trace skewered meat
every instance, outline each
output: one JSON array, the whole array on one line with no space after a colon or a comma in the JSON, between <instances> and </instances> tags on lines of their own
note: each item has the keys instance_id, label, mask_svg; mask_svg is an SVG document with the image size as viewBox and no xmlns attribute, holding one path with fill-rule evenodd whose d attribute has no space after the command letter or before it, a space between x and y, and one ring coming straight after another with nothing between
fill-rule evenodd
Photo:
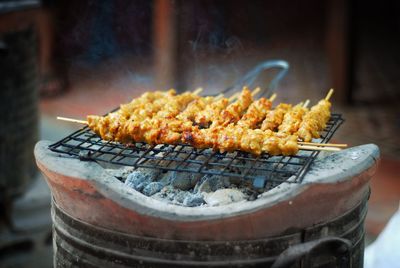
<instances>
[{"instance_id":1,"label":"skewered meat","mask_svg":"<svg viewBox=\"0 0 400 268\"><path fill-rule=\"evenodd\" d=\"M309 112L304 115L302 123L300 125L298 132L299 137L304 141L308 142L312 140L312 138L320 138L319 132L325 128L328 121L330 117L330 113L331 103L324 99L318 102L318 104L314 105Z\"/></svg>"},{"instance_id":2,"label":"skewered meat","mask_svg":"<svg viewBox=\"0 0 400 268\"><path fill-rule=\"evenodd\" d=\"M242 91L237 100L233 103L227 106L225 110L224 110L218 115L216 120L214 120L210 127L212 128L218 126L226 126L231 123L235 123L240 120L243 114L252 102L253 100L252 95L249 89L245 87Z\"/></svg>"},{"instance_id":3,"label":"skewered meat","mask_svg":"<svg viewBox=\"0 0 400 268\"><path fill-rule=\"evenodd\" d=\"M231 152L235 150L242 150L257 155L266 152L272 155L277 155L281 154L286 155L291 155L296 154L299 149L297 142L297 136L273 132L269 130L263 131L260 129L249 129L231 124L226 127L219 126L214 128L204 129L195 128L190 131L185 131L183 134L183 141L197 148L213 148L222 152L226 151Z\"/></svg>"},{"instance_id":4,"label":"skewered meat","mask_svg":"<svg viewBox=\"0 0 400 268\"><path fill-rule=\"evenodd\" d=\"M253 129L264 119L268 111L271 109L272 103L271 101L265 98L260 98L260 99L253 102L248 108L246 112L243 116L237 123L238 126L245 127Z\"/></svg>"},{"instance_id":5,"label":"skewered meat","mask_svg":"<svg viewBox=\"0 0 400 268\"><path fill-rule=\"evenodd\" d=\"M306 113L308 109L304 107L303 106L302 104L298 104L288 111L284 116L282 123L278 128L281 133L291 134L295 134L299 128L302 121L302 119L305 113Z\"/></svg>"},{"instance_id":6,"label":"skewered meat","mask_svg":"<svg viewBox=\"0 0 400 268\"><path fill-rule=\"evenodd\" d=\"M188 105L186 104L200 97L190 92L179 95L175 95L175 91L171 90L166 92L157 92L152 95L146 94L136 100L132 100L131 104L123 105L124 109L111 113L104 117L89 115L87 118L88 124L91 129L98 134L105 140L113 140L125 143L133 140L138 141L147 141L149 138L143 138L143 132L150 130L161 123L149 120L153 118L166 118L164 119L173 118L178 114ZM127 116L127 111L135 106L137 110L132 110L131 114ZM153 137L153 133L147 135Z\"/></svg>"},{"instance_id":7,"label":"skewered meat","mask_svg":"<svg viewBox=\"0 0 400 268\"><path fill-rule=\"evenodd\" d=\"M289 104L279 104L275 109L271 110L272 101L262 98L253 102L251 92L245 87L236 101L231 104L224 98L216 100L212 97L199 97L192 93L185 93L177 95L172 91L144 95L128 104L122 105L119 111L111 113L104 117L94 116L88 116L88 126L105 140L117 141L122 143L143 142L150 144L170 144L185 143L197 148L212 148L221 152L239 150L258 155L264 152L274 155L295 155L299 149L298 138L308 141L319 135L318 131L322 130L330 116L330 102L323 100L309 110L300 104L293 107Z\"/></svg>"},{"instance_id":8,"label":"skewered meat","mask_svg":"<svg viewBox=\"0 0 400 268\"><path fill-rule=\"evenodd\" d=\"M182 113L178 114L176 118L181 120L183 121L187 120L194 121L195 117L209 105L214 104L212 103L216 100L215 99L214 97L203 97L205 98L201 98L193 100L186 108Z\"/></svg>"},{"instance_id":9,"label":"skewered meat","mask_svg":"<svg viewBox=\"0 0 400 268\"><path fill-rule=\"evenodd\" d=\"M262 123L261 128L263 130L270 130L275 131L282 123L283 119L285 115L292 107L290 104L282 103L275 108L275 109L268 111L264 120Z\"/></svg>"},{"instance_id":10,"label":"skewered meat","mask_svg":"<svg viewBox=\"0 0 400 268\"><path fill-rule=\"evenodd\" d=\"M229 102L229 100L225 98L221 98L223 99L218 100L207 105L206 106L203 111L200 111L195 117L195 122L199 125L203 127L208 127L216 116L217 116L228 106Z\"/></svg>"},{"instance_id":11,"label":"skewered meat","mask_svg":"<svg viewBox=\"0 0 400 268\"><path fill-rule=\"evenodd\" d=\"M129 103L125 104L121 104L118 112L124 114L128 120L132 115L139 114L145 115L147 111L151 110L155 110L163 105L171 97L176 96L176 91L172 89L165 92L159 91L151 92L147 92L143 94L138 98L134 99ZM150 110L149 104L154 104Z\"/></svg>"}]
</instances>

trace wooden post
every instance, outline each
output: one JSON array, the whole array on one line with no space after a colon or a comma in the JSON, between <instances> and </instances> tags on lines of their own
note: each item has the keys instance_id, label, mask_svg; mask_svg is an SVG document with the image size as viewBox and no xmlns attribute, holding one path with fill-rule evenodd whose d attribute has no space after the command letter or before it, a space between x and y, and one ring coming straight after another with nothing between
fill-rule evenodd
<instances>
[{"instance_id":1,"label":"wooden post","mask_svg":"<svg viewBox=\"0 0 400 268\"><path fill-rule=\"evenodd\" d=\"M154 59L155 69L156 85L158 89L167 89L175 86L177 79L177 58L178 36L177 29L176 2L171 0L155 0L154 5L154 13L153 17L154 23L153 35L154 45Z\"/></svg>"},{"instance_id":2,"label":"wooden post","mask_svg":"<svg viewBox=\"0 0 400 268\"><path fill-rule=\"evenodd\" d=\"M354 43L354 33L352 30L353 25L351 19L352 1L340 0L330 0L327 8L328 12L327 17L327 37L326 35L328 57L331 76L332 87L335 88L335 101L343 103L352 103L352 91L354 76L354 51L353 47Z\"/></svg>"}]
</instances>

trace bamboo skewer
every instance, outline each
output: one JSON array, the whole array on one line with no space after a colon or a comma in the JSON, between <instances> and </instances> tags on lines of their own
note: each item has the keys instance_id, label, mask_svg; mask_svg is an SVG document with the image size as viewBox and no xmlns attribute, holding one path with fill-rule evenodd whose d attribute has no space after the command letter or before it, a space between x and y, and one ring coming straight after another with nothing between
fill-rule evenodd
<instances>
[{"instance_id":1,"label":"bamboo skewer","mask_svg":"<svg viewBox=\"0 0 400 268\"><path fill-rule=\"evenodd\" d=\"M234 101L237 97L238 97L239 93L237 93L233 94L230 98L229 96L228 100L230 102Z\"/></svg>"},{"instance_id":2,"label":"bamboo skewer","mask_svg":"<svg viewBox=\"0 0 400 268\"><path fill-rule=\"evenodd\" d=\"M299 149L309 150L322 151L339 151L343 150L341 148L333 147L321 147L313 146L303 145L299 145Z\"/></svg>"},{"instance_id":3,"label":"bamboo skewer","mask_svg":"<svg viewBox=\"0 0 400 268\"><path fill-rule=\"evenodd\" d=\"M193 93L195 95L197 95L203 91L203 88L199 87L201 88L197 88Z\"/></svg>"},{"instance_id":4,"label":"bamboo skewer","mask_svg":"<svg viewBox=\"0 0 400 268\"><path fill-rule=\"evenodd\" d=\"M57 119L58 120L70 122L82 124L86 124L87 126L88 122L84 120L80 120L71 118L63 117L58 116Z\"/></svg>"},{"instance_id":5,"label":"bamboo skewer","mask_svg":"<svg viewBox=\"0 0 400 268\"><path fill-rule=\"evenodd\" d=\"M334 89L332 87L327 94L327 96L325 98L326 101L330 101L329 100L333 94L334 93Z\"/></svg>"},{"instance_id":6,"label":"bamboo skewer","mask_svg":"<svg viewBox=\"0 0 400 268\"><path fill-rule=\"evenodd\" d=\"M270 102L272 102L276 99L277 95L275 92L269 99Z\"/></svg>"},{"instance_id":7,"label":"bamboo skewer","mask_svg":"<svg viewBox=\"0 0 400 268\"><path fill-rule=\"evenodd\" d=\"M342 144L326 143L321 143L305 142L298 142L299 145L309 145L316 146L331 147L344 148L348 147L348 144Z\"/></svg>"},{"instance_id":8,"label":"bamboo skewer","mask_svg":"<svg viewBox=\"0 0 400 268\"><path fill-rule=\"evenodd\" d=\"M310 101L308 98L303 105L303 108L307 108L308 104L309 106Z\"/></svg>"},{"instance_id":9,"label":"bamboo skewer","mask_svg":"<svg viewBox=\"0 0 400 268\"><path fill-rule=\"evenodd\" d=\"M214 98L214 101L216 101L224 97L224 96L222 93L218 95Z\"/></svg>"},{"instance_id":10,"label":"bamboo skewer","mask_svg":"<svg viewBox=\"0 0 400 268\"><path fill-rule=\"evenodd\" d=\"M236 99L240 94L240 92L237 92L227 99L230 101L230 102ZM261 89L258 87L250 94L254 97L257 93L258 94Z\"/></svg>"},{"instance_id":11,"label":"bamboo skewer","mask_svg":"<svg viewBox=\"0 0 400 268\"><path fill-rule=\"evenodd\" d=\"M253 97L259 93L261 89L262 88L258 87L257 88L256 87L252 93L251 92L252 97Z\"/></svg>"}]
</instances>

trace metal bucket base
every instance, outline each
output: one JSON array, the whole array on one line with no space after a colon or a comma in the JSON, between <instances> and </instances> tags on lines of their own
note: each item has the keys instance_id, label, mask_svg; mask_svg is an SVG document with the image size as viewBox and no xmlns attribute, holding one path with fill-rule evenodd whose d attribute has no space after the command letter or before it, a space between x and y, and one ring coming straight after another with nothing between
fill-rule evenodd
<instances>
[{"instance_id":1,"label":"metal bucket base","mask_svg":"<svg viewBox=\"0 0 400 268\"><path fill-rule=\"evenodd\" d=\"M54 267L60 267L214 267L271 267L278 257L286 250L282 259L297 258L292 267L301 267L306 263L308 267L343 267L343 263L351 264L352 267L363 267L364 237L364 221L367 210L367 196L354 208L336 219L313 226L304 230L295 230L277 236L244 241L189 241L160 239L153 237L143 237L114 231L91 225L74 218L67 214L53 200L52 213L54 226L53 230L54 240ZM335 250L332 243L311 251L299 258L292 254L305 249L310 244L316 244L330 238L347 240L351 246L346 253L343 249ZM287 262L283 261L275 267L286 267ZM343 251L343 255L336 253Z\"/></svg>"}]
</instances>

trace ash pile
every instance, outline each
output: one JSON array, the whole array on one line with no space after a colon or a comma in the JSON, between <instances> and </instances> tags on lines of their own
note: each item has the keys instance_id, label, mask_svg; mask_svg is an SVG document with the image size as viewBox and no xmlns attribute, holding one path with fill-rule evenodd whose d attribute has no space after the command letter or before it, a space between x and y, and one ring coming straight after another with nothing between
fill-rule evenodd
<instances>
[{"instance_id":1,"label":"ash pile","mask_svg":"<svg viewBox=\"0 0 400 268\"><path fill-rule=\"evenodd\" d=\"M139 192L145 195L161 201L177 205L190 207L203 206L218 206L250 199L255 198L257 193L251 189L251 183L237 178L231 178L214 175L206 175L193 173L172 171L163 172L161 171L143 168L139 168L131 172L127 169L122 177L122 179L127 187L130 187Z\"/></svg>"},{"instance_id":2,"label":"ash pile","mask_svg":"<svg viewBox=\"0 0 400 268\"><path fill-rule=\"evenodd\" d=\"M110 173L124 183L125 185L145 195L158 200L172 204L189 207L206 206L216 206L225 205L246 200L250 201L254 200L267 189L275 187L277 185L270 185L264 188L256 190L253 186L253 181L249 180L245 180L239 177L231 177L215 175L206 175L197 173L159 170L158 169L125 167L117 170L107 169ZM241 170L234 170L240 174ZM279 174L274 175L279 177Z\"/></svg>"}]
</instances>

